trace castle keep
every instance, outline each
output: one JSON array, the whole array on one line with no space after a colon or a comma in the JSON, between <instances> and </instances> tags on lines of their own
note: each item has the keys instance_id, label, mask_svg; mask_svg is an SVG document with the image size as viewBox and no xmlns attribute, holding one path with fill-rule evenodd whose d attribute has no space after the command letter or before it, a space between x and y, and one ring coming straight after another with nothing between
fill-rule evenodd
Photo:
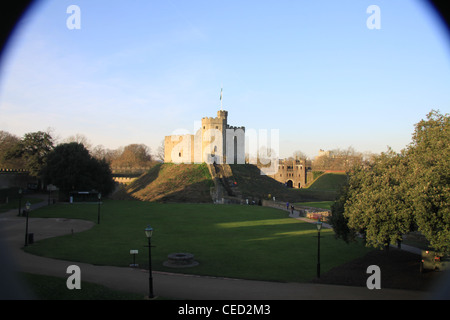
<instances>
[{"instance_id":1,"label":"castle keep","mask_svg":"<svg viewBox=\"0 0 450 320\"><path fill-rule=\"evenodd\" d=\"M227 118L229 113L224 110L219 110L216 117L205 117L201 119L201 127L193 134L171 135L165 137L164 144L164 162L169 163L196 163L219 164L245 164L245 127L236 127L228 125ZM262 174L266 174L288 187L293 188L301 188L305 186L311 173L311 161L286 159L282 160L276 159L271 159L271 167ZM216 166L216 171L224 168ZM227 175L232 176L232 172ZM222 176L227 174L222 173Z\"/></svg>"},{"instance_id":2,"label":"castle keep","mask_svg":"<svg viewBox=\"0 0 450 320\"><path fill-rule=\"evenodd\" d=\"M194 134L176 135L166 136L164 145L165 147L165 154L164 161L176 163L206 163L210 164L215 163L220 164L224 163L231 164L245 164L245 127L236 127L228 125L227 121L228 111L220 110L215 118L209 117L202 118L201 123L201 128Z\"/></svg>"}]
</instances>

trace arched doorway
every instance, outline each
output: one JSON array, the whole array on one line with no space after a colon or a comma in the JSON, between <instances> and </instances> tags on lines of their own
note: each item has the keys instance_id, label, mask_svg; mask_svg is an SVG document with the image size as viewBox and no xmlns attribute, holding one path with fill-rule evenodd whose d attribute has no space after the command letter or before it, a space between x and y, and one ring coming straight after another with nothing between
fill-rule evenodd
<instances>
[{"instance_id":1,"label":"arched doorway","mask_svg":"<svg viewBox=\"0 0 450 320\"><path fill-rule=\"evenodd\" d=\"M293 188L293 181L291 180L289 180L286 182L286 186L289 188Z\"/></svg>"}]
</instances>

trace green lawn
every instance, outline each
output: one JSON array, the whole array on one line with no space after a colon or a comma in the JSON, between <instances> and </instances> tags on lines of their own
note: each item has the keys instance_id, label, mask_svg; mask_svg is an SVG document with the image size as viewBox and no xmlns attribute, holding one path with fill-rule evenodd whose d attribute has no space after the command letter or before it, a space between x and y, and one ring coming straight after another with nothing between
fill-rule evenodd
<instances>
[{"instance_id":1,"label":"green lawn","mask_svg":"<svg viewBox=\"0 0 450 320\"><path fill-rule=\"evenodd\" d=\"M16 198L11 200L6 203L1 203L0 206L0 213L15 209L17 210L17 213L19 213L19 201L21 206L21 211L25 209L26 202L30 202L30 204L33 204L41 202L42 200L37 198L33 198L33 197L29 195L25 195L20 201Z\"/></svg>"},{"instance_id":2,"label":"green lawn","mask_svg":"<svg viewBox=\"0 0 450 320\"><path fill-rule=\"evenodd\" d=\"M299 206L303 206L319 208L330 210L331 210L331 207L334 202L335 201L321 201L317 202L300 202L292 204L295 206L297 205Z\"/></svg>"},{"instance_id":3,"label":"green lawn","mask_svg":"<svg viewBox=\"0 0 450 320\"><path fill-rule=\"evenodd\" d=\"M127 266L132 260L129 253L130 249L140 250L136 262L145 268L147 264L147 240L144 234L145 227L149 224L154 228L152 243L153 270L250 279L304 282L315 278L317 255L317 232L314 225L288 217L288 212L265 207L252 206L200 204L166 204L132 201L105 201L101 208L101 223L82 233L39 241L25 249L29 252L45 256L102 265ZM369 249L360 244L347 244L340 240L336 240L332 230L322 230L321 249L321 266L322 272L367 253ZM77 218L97 221L97 206L85 204L47 206L33 212L33 216ZM200 266L187 269L172 269L162 266L168 254L175 252L188 252L193 253Z\"/></svg>"},{"instance_id":4,"label":"green lawn","mask_svg":"<svg viewBox=\"0 0 450 320\"><path fill-rule=\"evenodd\" d=\"M324 191L338 191L342 185L344 185L347 179L347 175L343 173L327 173L318 177L318 178L307 188L311 190Z\"/></svg>"}]
</instances>

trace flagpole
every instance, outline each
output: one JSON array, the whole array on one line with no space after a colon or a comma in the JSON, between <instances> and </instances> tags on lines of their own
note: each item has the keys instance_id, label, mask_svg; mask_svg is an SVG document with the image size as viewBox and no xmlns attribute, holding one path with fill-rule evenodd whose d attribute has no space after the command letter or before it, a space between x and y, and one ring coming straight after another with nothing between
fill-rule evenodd
<instances>
[{"instance_id":1,"label":"flagpole","mask_svg":"<svg viewBox=\"0 0 450 320\"><path fill-rule=\"evenodd\" d=\"M222 102L223 98L223 92L222 94L223 89L221 88L220 98L221 106L221 111L223 111L223 106Z\"/></svg>"}]
</instances>

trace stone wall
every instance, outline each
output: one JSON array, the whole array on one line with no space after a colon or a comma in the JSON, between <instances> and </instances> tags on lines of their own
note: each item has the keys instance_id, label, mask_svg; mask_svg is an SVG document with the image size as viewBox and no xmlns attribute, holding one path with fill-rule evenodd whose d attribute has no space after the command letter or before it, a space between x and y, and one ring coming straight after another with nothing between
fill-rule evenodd
<instances>
[{"instance_id":1,"label":"stone wall","mask_svg":"<svg viewBox=\"0 0 450 320\"><path fill-rule=\"evenodd\" d=\"M219 164L207 164L209 170L214 184L210 191L213 202L219 204L245 204L245 200L242 197L237 187L233 187L228 184L232 181L233 174L231 168L228 164L217 165Z\"/></svg>"},{"instance_id":2,"label":"stone wall","mask_svg":"<svg viewBox=\"0 0 450 320\"><path fill-rule=\"evenodd\" d=\"M135 180L137 178L135 177L113 177L113 180L118 183L123 184L128 184Z\"/></svg>"}]
</instances>

